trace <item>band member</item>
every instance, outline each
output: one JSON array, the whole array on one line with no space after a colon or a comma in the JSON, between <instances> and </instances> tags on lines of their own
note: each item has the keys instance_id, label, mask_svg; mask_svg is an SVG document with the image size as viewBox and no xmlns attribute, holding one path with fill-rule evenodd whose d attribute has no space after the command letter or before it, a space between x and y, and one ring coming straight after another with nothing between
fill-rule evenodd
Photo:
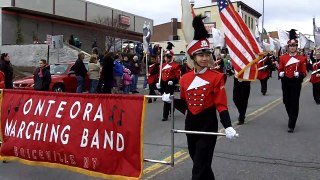
<instances>
[{"instance_id":1,"label":"band member","mask_svg":"<svg viewBox=\"0 0 320 180\"><path fill-rule=\"evenodd\" d=\"M182 65L181 66L181 76L182 76L188 72L192 71L193 69L189 67L188 63L187 65L187 60L184 60Z\"/></svg>"},{"instance_id":2,"label":"band member","mask_svg":"<svg viewBox=\"0 0 320 180\"><path fill-rule=\"evenodd\" d=\"M156 87L156 85L159 75L159 63L157 61L157 56L152 54L150 64L148 68L148 73L149 71L148 77L149 91L149 95L156 95L155 91ZM152 103L152 98L149 98L148 103ZM153 100L156 101L156 98Z\"/></svg>"},{"instance_id":3,"label":"band member","mask_svg":"<svg viewBox=\"0 0 320 180\"><path fill-rule=\"evenodd\" d=\"M175 89L178 82L179 81L181 72L180 71L180 65L173 60L173 56L174 54L172 50L173 44L169 41L168 44L167 48L164 52L165 63L162 65L161 69L162 73L160 79L161 77L161 84L157 83L156 85L159 90L160 90L161 94L165 94L164 93L173 95ZM171 103L165 102L164 101L163 112L163 116L162 121L167 121L168 119L169 113L171 113Z\"/></svg>"},{"instance_id":4,"label":"band member","mask_svg":"<svg viewBox=\"0 0 320 180\"><path fill-rule=\"evenodd\" d=\"M258 65L258 74L257 78L260 80L261 86L261 93L264 95L266 95L267 89L267 82L270 76L270 74L272 63L269 54L260 60L259 61L257 65Z\"/></svg>"},{"instance_id":5,"label":"band member","mask_svg":"<svg viewBox=\"0 0 320 180\"><path fill-rule=\"evenodd\" d=\"M313 57L313 55L314 51L312 51L310 55L310 59L311 59L313 63L312 66L312 71L310 81L312 83L313 87L313 97L317 105L318 104L319 106L320 102L320 48L318 48L315 50L315 54L316 58Z\"/></svg>"},{"instance_id":6,"label":"band member","mask_svg":"<svg viewBox=\"0 0 320 180\"><path fill-rule=\"evenodd\" d=\"M272 77L272 73L273 71L277 71L278 67L278 63L279 65L277 57L275 55L271 55L270 57L269 55L270 62L271 60L270 72L269 77Z\"/></svg>"},{"instance_id":7,"label":"band member","mask_svg":"<svg viewBox=\"0 0 320 180\"><path fill-rule=\"evenodd\" d=\"M288 126L288 132L291 133L294 131L299 112L299 101L303 78L306 77L306 60L304 56L297 54L298 41L296 39L296 33L294 29L291 29L289 34L290 38L288 42L288 53L280 56L279 63L279 77L281 78L283 95L283 102L285 106L287 113L289 117Z\"/></svg>"},{"instance_id":8,"label":"band member","mask_svg":"<svg viewBox=\"0 0 320 180\"><path fill-rule=\"evenodd\" d=\"M244 124L247 107L250 94L251 86L251 82L249 81L241 81L236 78L238 77L234 77L233 97L233 101L239 113L238 121L237 125L241 125Z\"/></svg>"},{"instance_id":9,"label":"band member","mask_svg":"<svg viewBox=\"0 0 320 180\"><path fill-rule=\"evenodd\" d=\"M218 111L220 116L220 120L225 129L227 138L232 139L236 137L236 131L232 128L227 103L227 99L225 87L226 75L208 67L209 62L213 60L212 55L212 51L209 46L208 33L205 28L201 16L196 16L193 21L193 26L195 29L195 33L194 40L187 46L187 52L193 61L194 71L188 72L181 78L180 83L181 90L180 95L181 99L174 101L185 105L185 109L187 112L185 123L185 130L193 131L218 132L218 121L216 111ZM187 134L187 140L189 153L193 163L192 176L192 180L215 179L214 174L211 168L213 154L217 138L216 136L208 135L203 135ZM167 98L165 93L162 98L164 101L169 99Z\"/></svg>"}]
</instances>

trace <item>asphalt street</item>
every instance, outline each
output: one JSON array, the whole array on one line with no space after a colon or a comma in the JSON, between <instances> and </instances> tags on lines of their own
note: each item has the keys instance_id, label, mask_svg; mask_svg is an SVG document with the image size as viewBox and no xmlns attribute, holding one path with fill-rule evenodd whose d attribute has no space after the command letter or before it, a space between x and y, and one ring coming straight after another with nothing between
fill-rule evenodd
<instances>
[{"instance_id":1,"label":"asphalt street","mask_svg":"<svg viewBox=\"0 0 320 180\"><path fill-rule=\"evenodd\" d=\"M320 106L315 104L312 97L312 87L310 83L306 83L301 92L300 105L300 112L295 132L292 134L287 133L287 115L281 98L282 94L280 81L273 77L268 81L268 91L265 97L260 92L260 81L251 82L251 91L246 121L244 125L235 127L240 136L238 139L231 141L223 137L218 139L212 166L217 180L234 180L277 179L281 180L302 179L315 180L320 178L320 138L318 134L318 124L319 118L317 115ZM171 149L171 136L172 120L162 122L162 103L159 98L155 103L148 104L145 117L144 132L144 157L150 159L170 161ZM152 163L144 162L144 174L143 179L172 179L176 180L181 179L191 179L192 162L188 155L186 143L186 138L184 134L175 134L174 145L175 143L175 167ZM65 179L78 179L76 180L98 179L92 177L60 169L24 165L17 162L0 163L0 180L25 180L44 179L48 180ZM233 102L232 97L233 77L229 77L226 85L230 115L234 124L236 123L238 114ZM176 111L174 117L175 129L184 129L184 115ZM143 78L139 78L139 90L141 94L148 94L147 90L142 89ZM176 98L180 94L176 92ZM223 127L219 124L220 129Z\"/></svg>"}]
</instances>

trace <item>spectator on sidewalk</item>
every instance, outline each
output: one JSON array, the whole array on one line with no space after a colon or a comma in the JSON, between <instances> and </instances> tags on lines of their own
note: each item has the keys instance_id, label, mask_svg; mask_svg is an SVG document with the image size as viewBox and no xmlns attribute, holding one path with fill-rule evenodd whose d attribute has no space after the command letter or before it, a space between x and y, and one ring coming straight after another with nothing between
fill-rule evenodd
<instances>
[{"instance_id":1,"label":"spectator on sidewalk","mask_svg":"<svg viewBox=\"0 0 320 180\"><path fill-rule=\"evenodd\" d=\"M39 62L39 67L37 68L36 69L33 74L34 84L34 90L43 91L49 91L50 83L51 83L51 79L50 66L48 65L46 60L42 59Z\"/></svg>"},{"instance_id":2,"label":"spectator on sidewalk","mask_svg":"<svg viewBox=\"0 0 320 180\"><path fill-rule=\"evenodd\" d=\"M123 81L123 93L125 94L129 94L132 82L133 76L131 73L131 72L128 68L124 68L123 73L122 79Z\"/></svg>"},{"instance_id":3,"label":"spectator on sidewalk","mask_svg":"<svg viewBox=\"0 0 320 180\"><path fill-rule=\"evenodd\" d=\"M123 65L121 63L122 56L120 54L116 54L114 57L114 70L113 68L115 82L114 91L114 93L118 94L122 92L121 91L123 85L122 81L123 71Z\"/></svg>"},{"instance_id":4,"label":"spectator on sidewalk","mask_svg":"<svg viewBox=\"0 0 320 180\"><path fill-rule=\"evenodd\" d=\"M123 67L129 69L131 72L131 67L132 61L130 61L127 55L123 55L123 59L122 63Z\"/></svg>"},{"instance_id":5,"label":"spectator on sidewalk","mask_svg":"<svg viewBox=\"0 0 320 180\"><path fill-rule=\"evenodd\" d=\"M73 46L75 46L74 36L72 35L70 35L69 44Z\"/></svg>"},{"instance_id":6,"label":"spectator on sidewalk","mask_svg":"<svg viewBox=\"0 0 320 180\"><path fill-rule=\"evenodd\" d=\"M96 93L97 91L97 87L99 82L100 74L100 65L97 60L97 56L93 54L90 58L90 60L88 66L89 81L90 81L89 93Z\"/></svg>"},{"instance_id":7,"label":"spectator on sidewalk","mask_svg":"<svg viewBox=\"0 0 320 180\"><path fill-rule=\"evenodd\" d=\"M138 62L138 56L134 56L133 59L132 63L131 61L131 65L130 69L133 77L132 79L131 92L134 93L140 93L137 90L137 86L138 78L140 71L140 66Z\"/></svg>"},{"instance_id":8,"label":"spectator on sidewalk","mask_svg":"<svg viewBox=\"0 0 320 180\"><path fill-rule=\"evenodd\" d=\"M115 56L113 52L109 52L104 56L103 63L104 61L101 73L100 80L101 81L103 82L102 89L102 93L110 94L112 93L112 89L114 85L114 56Z\"/></svg>"},{"instance_id":9,"label":"spectator on sidewalk","mask_svg":"<svg viewBox=\"0 0 320 180\"><path fill-rule=\"evenodd\" d=\"M85 54L82 52L81 51L78 55L78 58L75 63L72 67L71 70L74 70L77 80L77 87L76 92L78 93L82 93L84 90L84 84L85 76L86 76L88 71L87 70L83 62L84 58L85 58Z\"/></svg>"},{"instance_id":10,"label":"spectator on sidewalk","mask_svg":"<svg viewBox=\"0 0 320 180\"><path fill-rule=\"evenodd\" d=\"M3 53L1 54L0 63L0 72L1 70L4 74L5 78L5 88L8 89L13 89L13 69L12 65L10 61L10 57L8 53Z\"/></svg>"}]
</instances>

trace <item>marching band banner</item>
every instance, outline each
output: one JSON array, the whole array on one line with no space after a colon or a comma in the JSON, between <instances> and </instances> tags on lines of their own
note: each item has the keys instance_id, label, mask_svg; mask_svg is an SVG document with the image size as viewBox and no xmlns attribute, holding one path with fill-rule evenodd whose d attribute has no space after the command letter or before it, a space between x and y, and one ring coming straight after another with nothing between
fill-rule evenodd
<instances>
[{"instance_id":1,"label":"marching band banner","mask_svg":"<svg viewBox=\"0 0 320 180\"><path fill-rule=\"evenodd\" d=\"M122 179L137 179L141 178L143 169L143 143L142 138L145 103L144 96L81 94L22 91L10 90L3 90L1 94L2 95L1 116L1 128L0 137L3 142L0 155L0 160L18 160L23 163L31 165L40 165L67 169L89 175L103 178Z\"/></svg>"}]
</instances>

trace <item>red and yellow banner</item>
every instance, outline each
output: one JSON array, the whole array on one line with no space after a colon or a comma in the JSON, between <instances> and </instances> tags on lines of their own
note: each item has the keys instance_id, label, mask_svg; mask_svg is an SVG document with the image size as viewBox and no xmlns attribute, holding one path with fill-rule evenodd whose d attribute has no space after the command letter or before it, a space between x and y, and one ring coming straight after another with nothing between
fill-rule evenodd
<instances>
[{"instance_id":1,"label":"red and yellow banner","mask_svg":"<svg viewBox=\"0 0 320 180\"><path fill-rule=\"evenodd\" d=\"M1 138L3 142L0 155L2 160L18 160L24 163L32 165L41 165L66 169L102 178L123 179L136 179L141 178L143 167L143 142L142 138L145 103L144 96L108 95L77 94L42 92L3 90L2 95L1 118Z\"/></svg>"}]
</instances>

